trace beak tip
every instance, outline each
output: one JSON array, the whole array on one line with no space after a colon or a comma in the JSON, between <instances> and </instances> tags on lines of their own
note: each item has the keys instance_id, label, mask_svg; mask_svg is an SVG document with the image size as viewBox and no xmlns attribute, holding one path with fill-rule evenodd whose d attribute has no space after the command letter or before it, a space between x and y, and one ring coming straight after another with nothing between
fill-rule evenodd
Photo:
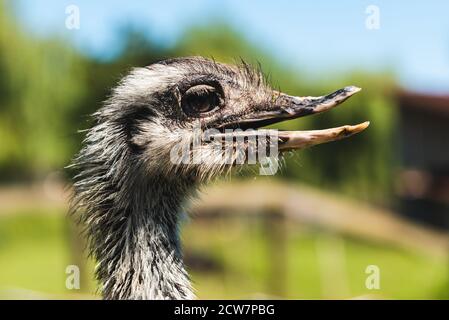
<instances>
[{"instance_id":1,"label":"beak tip","mask_svg":"<svg viewBox=\"0 0 449 320\"><path fill-rule=\"evenodd\" d=\"M370 125L370 121L366 121L357 125L351 126L350 127L352 133L358 133L364 130Z\"/></svg>"},{"instance_id":2,"label":"beak tip","mask_svg":"<svg viewBox=\"0 0 449 320\"><path fill-rule=\"evenodd\" d=\"M351 94L354 94L362 90L360 87L355 86L351 85L353 86L349 86L345 87L345 91Z\"/></svg>"},{"instance_id":3,"label":"beak tip","mask_svg":"<svg viewBox=\"0 0 449 320\"><path fill-rule=\"evenodd\" d=\"M368 128L370 124L370 121L366 121L361 124L361 125L363 128L364 129Z\"/></svg>"}]
</instances>

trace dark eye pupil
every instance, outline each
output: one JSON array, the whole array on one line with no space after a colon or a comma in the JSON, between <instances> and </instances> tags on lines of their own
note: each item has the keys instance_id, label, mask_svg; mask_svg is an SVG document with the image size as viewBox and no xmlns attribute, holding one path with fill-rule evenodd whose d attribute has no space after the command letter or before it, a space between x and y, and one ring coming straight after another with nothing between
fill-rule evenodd
<instances>
[{"instance_id":1,"label":"dark eye pupil","mask_svg":"<svg viewBox=\"0 0 449 320\"><path fill-rule=\"evenodd\" d=\"M185 93L182 99L182 107L185 113L192 116L199 115L202 113L208 112L215 109L219 106L220 102L220 97L218 92L212 87L203 85L199 85L189 89Z\"/></svg>"},{"instance_id":2,"label":"dark eye pupil","mask_svg":"<svg viewBox=\"0 0 449 320\"><path fill-rule=\"evenodd\" d=\"M210 110L215 104L216 106L216 98L214 94L209 94L207 95L200 95L196 96L194 95L189 98L189 103L191 107L191 109L194 109L194 111L201 112L206 112Z\"/></svg>"}]
</instances>

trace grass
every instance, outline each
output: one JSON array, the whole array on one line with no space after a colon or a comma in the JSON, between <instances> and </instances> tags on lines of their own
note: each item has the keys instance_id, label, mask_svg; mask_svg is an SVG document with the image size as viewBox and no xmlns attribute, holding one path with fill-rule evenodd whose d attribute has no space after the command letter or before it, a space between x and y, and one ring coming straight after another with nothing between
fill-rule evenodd
<instances>
[{"instance_id":1,"label":"grass","mask_svg":"<svg viewBox=\"0 0 449 320\"><path fill-rule=\"evenodd\" d=\"M278 233L262 220L229 218L210 221L193 221L184 228L183 235L186 250L199 253L221 267L217 270L191 270L199 298L249 298L267 296L296 299L347 298L365 296L399 299L413 299L448 298L449 280L449 270L447 260L412 252L311 229L288 225ZM77 264L77 258L70 249L73 245L69 236L70 226L63 214L47 212L21 213L0 216L0 298L95 298L95 286L92 275L93 263L89 261L85 276L87 280L79 291L68 290L65 286L66 275L65 269L68 264ZM365 270L368 265L377 265L380 269L380 290L368 290L365 286L366 275ZM285 246L278 246L284 240Z\"/></svg>"}]
</instances>

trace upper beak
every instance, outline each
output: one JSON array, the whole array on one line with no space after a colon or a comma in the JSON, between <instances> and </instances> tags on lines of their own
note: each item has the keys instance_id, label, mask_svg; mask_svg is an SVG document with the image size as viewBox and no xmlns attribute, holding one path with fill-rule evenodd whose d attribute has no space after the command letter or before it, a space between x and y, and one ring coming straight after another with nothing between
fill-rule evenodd
<instances>
[{"instance_id":1,"label":"upper beak","mask_svg":"<svg viewBox=\"0 0 449 320\"><path fill-rule=\"evenodd\" d=\"M231 124L232 127L238 127L244 129L251 128L256 129L271 124L312 114L324 112L340 104L353 95L362 89L354 86L348 86L325 96L315 97L298 97L276 92L271 105L268 110L260 111L255 111L238 120L238 123ZM282 131L278 132L279 150L301 149L307 147L327 142L339 140L361 132L369 126L369 122L364 122L357 125L347 125L339 127L321 130L303 131Z\"/></svg>"},{"instance_id":2,"label":"upper beak","mask_svg":"<svg viewBox=\"0 0 449 320\"><path fill-rule=\"evenodd\" d=\"M279 93L274 108L278 108L286 114L286 117L290 119L326 111L340 104L362 89L354 86L348 86L327 95L318 97L299 97L287 95L288 94Z\"/></svg>"}]
</instances>

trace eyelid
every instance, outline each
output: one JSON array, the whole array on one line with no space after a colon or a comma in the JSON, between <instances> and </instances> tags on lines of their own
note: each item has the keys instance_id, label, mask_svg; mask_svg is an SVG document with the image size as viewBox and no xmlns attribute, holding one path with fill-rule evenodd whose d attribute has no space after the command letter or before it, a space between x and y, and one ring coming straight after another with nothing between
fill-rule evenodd
<instances>
[{"instance_id":1,"label":"eyelid","mask_svg":"<svg viewBox=\"0 0 449 320\"><path fill-rule=\"evenodd\" d=\"M214 78L214 75L202 75L200 76L191 80L179 83L177 86L181 94L184 94L190 89L200 85L204 85L209 86L213 88L222 96L224 96L224 91L221 83L224 79L220 79Z\"/></svg>"},{"instance_id":2,"label":"eyelid","mask_svg":"<svg viewBox=\"0 0 449 320\"><path fill-rule=\"evenodd\" d=\"M202 85L198 85L191 87L187 90L186 90L185 94L189 94L196 93L201 91L206 92L215 92L218 90L214 87L206 84L200 84Z\"/></svg>"}]
</instances>

